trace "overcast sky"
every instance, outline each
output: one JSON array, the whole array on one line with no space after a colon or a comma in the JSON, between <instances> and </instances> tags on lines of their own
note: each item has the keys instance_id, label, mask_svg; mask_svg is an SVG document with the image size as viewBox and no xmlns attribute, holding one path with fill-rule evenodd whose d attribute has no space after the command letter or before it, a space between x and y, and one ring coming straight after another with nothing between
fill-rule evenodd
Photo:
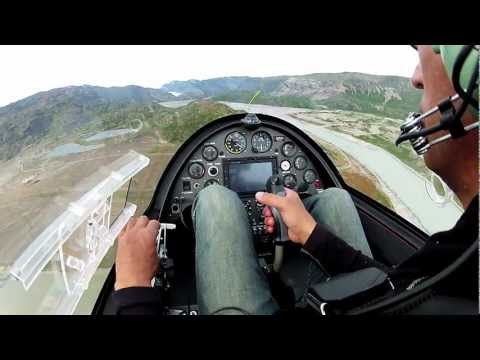
<instances>
[{"instance_id":1,"label":"overcast sky","mask_svg":"<svg viewBox=\"0 0 480 360\"><path fill-rule=\"evenodd\" d=\"M187 46L32 46L9 46L1 45L0 50L0 107L38 92L64 86L75 85L121 86L134 84L147 87L158 88L172 80L204 79L226 76L259 76L292 75L326 72L360 72L372 74L410 76L417 62L417 55L409 45L381 46L347 45L335 46L318 45L314 46L208 46L201 45Z\"/></svg>"}]
</instances>

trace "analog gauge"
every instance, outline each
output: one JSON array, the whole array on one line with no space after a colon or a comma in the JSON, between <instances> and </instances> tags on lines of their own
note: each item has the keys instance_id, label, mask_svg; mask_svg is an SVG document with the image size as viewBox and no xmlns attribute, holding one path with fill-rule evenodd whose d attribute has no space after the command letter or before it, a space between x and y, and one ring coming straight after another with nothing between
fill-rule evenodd
<instances>
[{"instance_id":1,"label":"analog gauge","mask_svg":"<svg viewBox=\"0 0 480 360\"><path fill-rule=\"evenodd\" d=\"M247 139L244 135L237 131L233 131L235 132L229 133L225 139L225 147L230 153L235 154L239 154L245 150L247 146Z\"/></svg>"},{"instance_id":2,"label":"analog gauge","mask_svg":"<svg viewBox=\"0 0 480 360\"><path fill-rule=\"evenodd\" d=\"M205 173L205 169L201 163L195 162L189 165L188 172L189 174L192 178L197 179L201 178L204 174Z\"/></svg>"},{"instance_id":3,"label":"analog gauge","mask_svg":"<svg viewBox=\"0 0 480 360\"><path fill-rule=\"evenodd\" d=\"M218 173L218 168L215 166L210 166L208 170L208 174L211 176L216 176Z\"/></svg>"},{"instance_id":4,"label":"analog gauge","mask_svg":"<svg viewBox=\"0 0 480 360\"><path fill-rule=\"evenodd\" d=\"M216 180L214 179L210 179L206 181L204 185L204 187L210 186L211 185L218 184L220 183Z\"/></svg>"},{"instance_id":5,"label":"analog gauge","mask_svg":"<svg viewBox=\"0 0 480 360\"><path fill-rule=\"evenodd\" d=\"M288 174L283 177L284 186L289 188L291 189L295 188L297 183L296 180L295 176L291 174Z\"/></svg>"},{"instance_id":6,"label":"analog gauge","mask_svg":"<svg viewBox=\"0 0 480 360\"><path fill-rule=\"evenodd\" d=\"M202 155L206 161L213 161L218 157L218 153L217 149L213 146L211 145L207 145L209 146L205 146L203 150Z\"/></svg>"},{"instance_id":7,"label":"analog gauge","mask_svg":"<svg viewBox=\"0 0 480 360\"><path fill-rule=\"evenodd\" d=\"M282 147L282 152L286 157L290 157L294 155L296 152L296 147L294 143L290 142L286 142Z\"/></svg>"},{"instance_id":8,"label":"analog gauge","mask_svg":"<svg viewBox=\"0 0 480 360\"><path fill-rule=\"evenodd\" d=\"M314 171L310 169L309 169L305 171L304 176L304 181L310 184L314 182L316 179L316 175Z\"/></svg>"},{"instance_id":9,"label":"analog gauge","mask_svg":"<svg viewBox=\"0 0 480 360\"><path fill-rule=\"evenodd\" d=\"M307 161L304 156L299 156L295 159L294 164L294 165L296 169L301 170L305 169L307 165Z\"/></svg>"},{"instance_id":10,"label":"analog gauge","mask_svg":"<svg viewBox=\"0 0 480 360\"><path fill-rule=\"evenodd\" d=\"M252 147L253 151L258 153L262 153L266 152L270 150L272 146L272 140L271 135L264 131L259 131L252 136Z\"/></svg>"},{"instance_id":11,"label":"analog gauge","mask_svg":"<svg viewBox=\"0 0 480 360\"><path fill-rule=\"evenodd\" d=\"M288 171L290 169L291 165L289 161L287 160L285 160L281 162L280 166L283 171Z\"/></svg>"}]
</instances>

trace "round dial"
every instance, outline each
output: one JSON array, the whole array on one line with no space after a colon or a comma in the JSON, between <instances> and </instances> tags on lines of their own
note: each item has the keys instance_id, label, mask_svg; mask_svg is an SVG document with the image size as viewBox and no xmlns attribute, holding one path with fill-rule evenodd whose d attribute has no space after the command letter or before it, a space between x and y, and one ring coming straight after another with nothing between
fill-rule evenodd
<instances>
[{"instance_id":1,"label":"round dial","mask_svg":"<svg viewBox=\"0 0 480 360\"><path fill-rule=\"evenodd\" d=\"M208 174L211 176L216 176L218 173L218 168L215 166L210 166L208 170Z\"/></svg>"},{"instance_id":2,"label":"round dial","mask_svg":"<svg viewBox=\"0 0 480 360\"><path fill-rule=\"evenodd\" d=\"M296 184L297 184L295 176L291 174L288 174L283 177L284 186L289 188L291 189L295 188Z\"/></svg>"},{"instance_id":3,"label":"round dial","mask_svg":"<svg viewBox=\"0 0 480 360\"><path fill-rule=\"evenodd\" d=\"M264 131L259 131L252 136L252 148L254 152L262 153L266 152L270 150L272 146L272 140L271 135Z\"/></svg>"},{"instance_id":4,"label":"round dial","mask_svg":"<svg viewBox=\"0 0 480 360\"><path fill-rule=\"evenodd\" d=\"M293 156L296 152L296 147L294 143L290 142L286 142L282 147L282 153L287 157Z\"/></svg>"},{"instance_id":5,"label":"round dial","mask_svg":"<svg viewBox=\"0 0 480 360\"><path fill-rule=\"evenodd\" d=\"M280 166L283 171L288 171L290 169L291 165L289 161L287 160L285 160L281 162Z\"/></svg>"},{"instance_id":6,"label":"round dial","mask_svg":"<svg viewBox=\"0 0 480 360\"><path fill-rule=\"evenodd\" d=\"M310 184L311 183L313 183L316 179L316 175L314 171L310 169L309 169L305 171L304 176L304 181Z\"/></svg>"},{"instance_id":7,"label":"round dial","mask_svg":"<svg viewBox=\"0 0 480 360\"><path fill-rule=\"evenodd\" d=\"M203 150L202 155L206 161L212 161L214 160L218 157L218 153L217 149L213 146L211 145L207 145L209 146L205 146Z\"/></svg>"},{"instance_id":8,"label":"round dial","mask_svg":"<svg viewBox=\"0 0 480 360\"><path fill-rule=\"evenodd\" d=\"M198 163L199 162L195 162L189 165L188 172L189 174L192 178L197 179L201 178L204 174L205 173L205 169L202 164Z\"/></svg>"},{"instance_id":9,"label":"round dial","mask_svg":"<svg viewBox=\"0 0 480 360\"><path fill-rule=\"evenodd\" d=\"M220 183L216 180L214 179L210 179L206 181L204 185L204 187L210 186L211 185L218 184Z\"/></svg>"},{"instance_id":10,"label":"round dial","mask_svg":"<svg viewBox=\"0 0 480 360\"><path fill-rule=\"evenodd\" d=\"M299 156L295 159L294 164L294 165L296 169L301 170L305 169L307 165L307 161L304 156Z\"/></svg>"},{"instance_id":11,"label":"round dial","mask_svg":"<svg viewBox=\"0 0 480 360\"><path fill-rule=\"evenodd\" d=\"M233 154L239 154L245 150L247 146L247 139L244 135L237 131L233 131L235 132L229 133L225 139L225 147L227 151Z\"/></svg>"}]
</instances>

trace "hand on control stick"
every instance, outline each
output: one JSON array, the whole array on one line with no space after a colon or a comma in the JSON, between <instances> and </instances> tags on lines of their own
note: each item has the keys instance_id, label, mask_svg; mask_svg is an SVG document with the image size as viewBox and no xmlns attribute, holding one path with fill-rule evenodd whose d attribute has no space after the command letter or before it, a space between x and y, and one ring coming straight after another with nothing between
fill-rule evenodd
<instances>
[{"instance_id":1,"label":"hand on control stick","mask_svg":"<svg viewBox=\"0 0 480 360\"><path fill-rule=\"evenodd\" d=\"M264 221L267 226L267 233L273 233L275 228L275 222L270 207L276 208L279 212L284 222L288 229L288 236L291 241L303 245L305 244L316 225L315 221L308 211L305 208L303 203L297 193L291 189L285 188L285 197L283 197L269 193L261 192L256 193L256 200L266 206L263 210L263 215L266 217Z\"/></svg>"}]
</instances>

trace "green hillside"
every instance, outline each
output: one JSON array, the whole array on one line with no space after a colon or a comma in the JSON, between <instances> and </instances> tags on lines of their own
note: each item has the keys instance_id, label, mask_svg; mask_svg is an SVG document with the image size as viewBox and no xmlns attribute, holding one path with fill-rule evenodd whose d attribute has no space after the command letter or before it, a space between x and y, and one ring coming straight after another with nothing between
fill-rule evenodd
<instances>
[{"instance_id":1,"label":"green hillside","mask_svg":"<svg viewBox=\"0 0 480 360\"><path fill-rule=\"evenodd\" d=\"M193 102L178 109L172 111L162 118L159 122L159 126L165 139L172 143L182 143L191 136L194 132L210 122L221 117L234 113L234 111L226 105L209 101L201 101L197 102Z\"/></svg>"},{"instance_id":2,"label":"green hillside","mask_svg":"<svg viewBox=\"0 0 480 360\"><path fill-rule=\"evenodd\" d=\"M418 111L421 96L420 93L412 92L408 92L404 93L401 99L393 99L385 103L385 98L379 94L369 94L362 92L358 93L348 92L325 100L317 101L315 105L323 105L330 109L346 110L373 114L378 115L382 115L393 118L403 119L412 111Z\"/></svg>"}]
</instances>

